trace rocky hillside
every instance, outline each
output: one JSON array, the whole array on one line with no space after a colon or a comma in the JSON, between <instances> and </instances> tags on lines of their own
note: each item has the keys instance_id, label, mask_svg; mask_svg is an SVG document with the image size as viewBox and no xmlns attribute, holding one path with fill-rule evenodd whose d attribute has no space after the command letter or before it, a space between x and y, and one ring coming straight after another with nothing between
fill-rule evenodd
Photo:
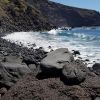
<instances>
[{"instance_id":1,"label":"rocky hillside","mask_svg":"<svg viewBox=\"0 0 100 100\"><path fill-rule=\"evenodd\" d=\"M15 31L24 31L35 30L33 31L42 30L50 30L52 28L60 26L69 26L73 27L86 26L99 26L100 24L100 13L97 12L92 10L81 9L72 7L66 6L56 3L46 0L0 0L0 31L1 33Z\"/></svg>"},{"instance_id":2,"label":"rocky hillside","mask_svg":"<svg viewBox=\"0 0 100 100\"><path fill-rule=\"evenodd\" d=\"M49 2L45 2L45 0L44 0L44 4L43 2L40 2L38 7L40 7L40 9L44 16L45 14L48 19L49 23L51 23L56 26L61 26L59 27L64 26L76 27L87 26L97 26L99 25L100 27L100 13L97 12L93 10L82 9L73 7L65 6L61 4L56 3L48 1Z\"/></svg>"},{"instance_id":3,"label":"rocky hillside","mask_svg":"<svg viewBox=\"0 0 100 100\"><path fill-rule=\"evenodd\" d=\"M24 0L0 0L0 30L1 34L3 32L20 31L27 31L34 30L34 31L41 30L49 30L52 28L52 24L51 26L49 22L48 24L48 21L42 14L34 5L30 5L28 1Z\"/></svg>"}]
</instances>

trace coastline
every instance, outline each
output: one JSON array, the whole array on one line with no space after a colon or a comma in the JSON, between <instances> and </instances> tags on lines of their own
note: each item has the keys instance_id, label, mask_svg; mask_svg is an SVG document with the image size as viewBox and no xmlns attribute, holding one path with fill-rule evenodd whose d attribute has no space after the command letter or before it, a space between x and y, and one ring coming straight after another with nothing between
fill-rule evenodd
<instances>
[{"instance_id":1,"label":"coastline","mask_svg":"<svg viewBox=\"0 0 100 100\"><path fill-rule=\"evenodd\" d=\"M48 0L0 0L0 100L100 100L100 55L99 57L100 51L100 30L95 32L96 31L90 32L86 32L88 30L90 30L89 26L93 30L96 26L100 26L100 12L93 10L82 8L73 7L65 5ZM72 32L67 32L75 28L79 28L79 34L77 34L77 30ZM62 34L56 32L60 30L67 30ZM13 33L12 36L13 41L10 41L11 36L10 34ZM91 67L88 67L87 64L92 63ZM41 31L37 34L35 34L35 31ZM86 29L85 32L80 30L82 29ZM4 36L8 36L8 42L6 37ZM19 34L13 34L19 32ZM24 43L27 45L25 47ZM27 33L31 31L31 33ZM19 37L21 41L19 41ZM50 31L46 32L43 31ZM94 61L99 61L97 62Z\"/></svg>"},{"instance_id":2,"label":"coastline","mask_svg":"<svg viewBox=\"0 0 100 100\"><path fill-rule=\"evenodd\" d=\"M31 84L30 82L34 82L35 81L34 79L35 77L38 83L40 79L37 80L37 79L36 75L41 71L40 69L38 70L39 67L42 59L43 59L47 56L47 52L43 51L42 48L36 49L31 48L29 49L25 47L21 47L21 46L14 44L16 43L11 43L5 40L0 38L0 65L2 70L0 70L4 76L2 76L2 79L4 80L0 80L1 88L0 86L1 96L4 97L0 100L6 100L8 97L8 100L15 100L13 99L9 99L9 98L13 92L11 91L14 91L13 88L19 87L22 84L20 83L25 84L24 82L30 77L30 80L29 84ZM79 86L79 91L82 87L83 88L82 91L86 88L88 91L88 88L91 84L91 90L94 84L96 88L95 93L93 97L94 99L96 94L98 98L100 94L98 93L97 92L100 89L98 83L99 85L100 79L98 77L100 76L93 73L98 73L91 68L87 69L90 70L87 76L86 81L85 81L80 84L84 84L81 88L79 83L77 86ZM47 82L51 80L54 81L54 83L58 82L59 84L59 86L64 84L62 80L59 80L59 77L55 78L55 74L52 78L54 79L52 80L52 79L47 77L46 80ZM85 99L83 100L88 100L90 99L92 95L89 98L89 95L84 97ZM75 91L77 89L75 85L72 85L71 87L68 86L70 85L63 85L66 86L73 89L73 87L74 86L76 88ZM66 97L70 98L74 98L76 94L73 94L73 96L67 96L66 94ZM87 92L83 92L85 93L91 94L91 91ZM77 97L78 99L80 95L80 94L78 92ZM41 79L41 83L42 82L44 82L44 81L44 79ZM21 91L18 89L16 89L17 92ZM95 84L93 83L94 79L96 83ZM88 86L86 87L85 87L85 83ZM58 92L58 90L61 91L60 89L56 89ZM31 80L33 76L34 76L33 80ZM24 91L25 92L24 88L21 90ZM17 81L19 85L16 84ZM84 82L89 82L88 84ZM9 93L9 90L12 92ZM64 88L62 89L66 89L68 88ZM3 89L5 90L2 91L2 88ZM83 93L81 94L83 97ZM37 89L36 85L35 88ZM70 92L72 93L73 90ZM66 92L70 93L69 91ZM93 79L93 80L91 79L92 77ZM43 87L44 85L44 83L43 83ZM52 92L50 91L49 91L50 93ZM59 97L58 95L57 99ZM7 92L8 94L5 93ZM14 70L13 68L14 66ZM6 69L6 73L5 71ZM29 88L28 86L27 88ZM50 98L49 96L48 98ZM17 69L19 70L16 70ZM60 81L57 81L58 80Z\"/></svg>"}]
</instances>

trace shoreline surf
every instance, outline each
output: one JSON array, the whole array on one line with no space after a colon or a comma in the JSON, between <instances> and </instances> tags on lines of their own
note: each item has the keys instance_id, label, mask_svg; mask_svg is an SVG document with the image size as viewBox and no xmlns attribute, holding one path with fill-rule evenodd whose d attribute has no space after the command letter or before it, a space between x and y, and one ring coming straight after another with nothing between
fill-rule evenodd
<instances>
[{"instance_id":1,"label":"shoreline surf","mask_svg":"<svg viewBox=\"0 0 100 100\"><path fill-rule=\"evenodd\" d=\"M90 60L86 62L88 65L88 67L92 66L95 62L96 63L100 62L100 49L99 45L100 41L100 27L96 27L95 29L89 28L74 28L70 30L53 29L53 30L42 32L15 32L7 35L3 37L2 38L13 43L15 43L22 46L30 48L34 47L33 48L35 49L41 47L43 47L45 51L50 51L49 45L52 49L53 49L56 50L54 49L63 48L68 48L70 51L75 50L79 51L82 54L80 55L79 55L75 58L81 59L85 61L85 60L89 59Z\"/></svg>"}]
</instances>

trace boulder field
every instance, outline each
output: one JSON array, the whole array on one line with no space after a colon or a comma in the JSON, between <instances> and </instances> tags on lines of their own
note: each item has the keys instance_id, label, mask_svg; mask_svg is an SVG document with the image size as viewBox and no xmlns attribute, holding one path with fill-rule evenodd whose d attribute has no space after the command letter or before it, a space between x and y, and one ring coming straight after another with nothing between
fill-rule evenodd
<instances>
[{"instance_id":1,"label":"boulder field","mask_svg":"<svg viewBox=\"0 0 100 100\"><path fill-rule=\"evenodd\" d=\"M1 100L99 100L100 98L100 77L92 71L91 72L84 63L80 60L75 60L72 53L70 53L68 49L64 48L61 48L54 51L52 51L48 53L38 49L34 50L30 50L26 48L22 48L16 45L16 49L12 49L12 53L9 54L8 51L5 53L4 51L5 56L1 54L2 55L0 59L0 88ZM8 48L13 44L9 43L11 44L4 47L2 48ZM5 43L4 39L2 43ZM20 48L20 54L18 51ZM5 50L6 49L2 50L5 51Z\"/></svg>"},{"instance_id":2,"label":"boulder field","mask_svg":"<svg viewBox=\"0 0 100 100\"><path fill-rule=\"evenodd\" d=\"M47 58L46 56L41 62L40 67L42 71L42 73L43 73L47 74L45 75L46 77L49 73L50 76L54 75L55 76L59 75L59 77L60 77L66 81L66 83L72 84L74 84L72 85L77 84L83 81L86 77L89 72L88 68L86 66L82 61L78 60L75 61L73 55L68 51L69 50L65 48L62 48L58 49L47 54Z\"/></svg>"}]
</instances>

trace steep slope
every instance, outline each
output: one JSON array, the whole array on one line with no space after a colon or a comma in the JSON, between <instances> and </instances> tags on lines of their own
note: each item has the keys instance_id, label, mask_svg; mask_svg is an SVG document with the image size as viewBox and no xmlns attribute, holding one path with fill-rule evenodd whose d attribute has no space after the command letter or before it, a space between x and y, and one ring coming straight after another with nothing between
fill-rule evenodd
<instances>
[{"instance_id":1,"label":"steep slope","mask_svg":"<svg viewBox=\"0 0 100 100\"><path fill-rule=\"evenodd\" d=\"M97 12L93 10L89 10L72 7L67 6L60 4L52 2L48 0L0 0L0 33L16 31L28 31L32 30L36 31L43 30L50 30L50 29L55 27L55 26L59 27L64 26L78 27L85 26L100 26L100 13Z\"/></svg>"},{"instance_id":2,"label":"steep slope","mask_svg":"<svg viewBox=\"0 0 100 100\"><path fill-rule=\"evenodd\" d=\"M47 20L41 13L33 4L33 6L29 5L29 3L25 0L0 0L0 32L4 32L19 31L26 31L35 30L33 31L42 30L50 30L52 27L53 26L49 24Z\"/></svg>"},{"instance_id":3,"label":"steep slope","mask_svg":"<svg viewBox=\"0 0 100 100\"><path fill-rule=\"evenodd\" d=\"M40 2L40 4L38 6L43 14L44 15L47 17L48 17L48 21L54 25L62 27L60 26L69 26L74 27L89 26L100 26L100 13L93 10L82 9L73 7L67 6L60 4L48 1L49 2L45 2L45 0L44 0L44 4L43 2Z\"/></svg>"}]
</instances>

